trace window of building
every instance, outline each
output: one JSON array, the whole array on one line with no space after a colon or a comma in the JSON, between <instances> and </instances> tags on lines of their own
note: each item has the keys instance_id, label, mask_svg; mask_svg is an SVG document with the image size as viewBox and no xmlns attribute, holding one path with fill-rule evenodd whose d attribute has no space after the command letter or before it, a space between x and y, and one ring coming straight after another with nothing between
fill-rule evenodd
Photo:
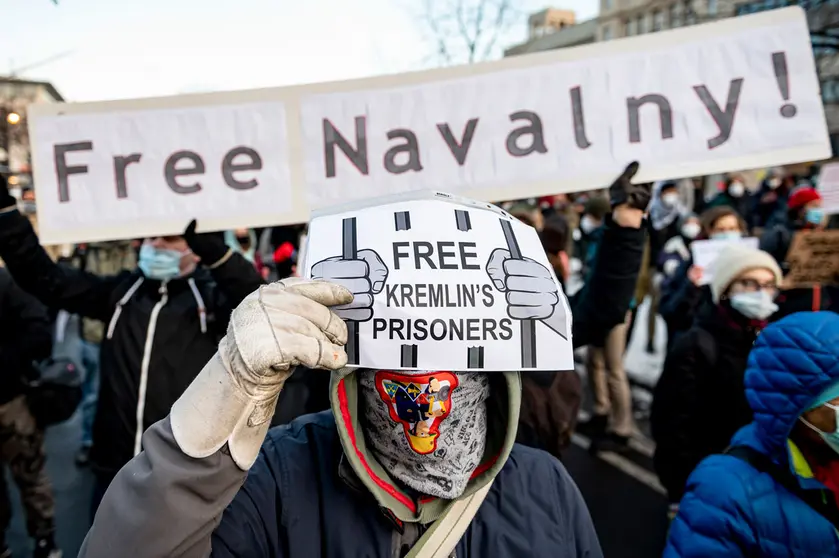
<instances>
[{"instance_id":1,"label":"window of building","mask_svg":"<svg viewBox=\"0 0 839 558\"><path fill-rule=\"evenodd\" d=\"M681 16L679 6L678 4L674 4L669 7L669 24L671 28L676 28L681 26Z\"/></svg>"},{"instance_id":2,"label":"window of building","mask_svg":"<svg viewBox=\"0 0 839 558\"><path fill-rule=\"evenodd\" d=\"M660 31L664 29L664 12L658 9L657 9L652 12L652 31L656 32Z\"/></svg>"},{"instance_id":3,"label":"window of building","mask_svg":"<svg viewBox=\"0 0 839 558\"><path fill-rule=\"evenodd\" d=\"M707 13L709 16L713 16L717 15L718 5L717 0L707 0Z\"/></svg>"},{"instance_id":4,"label":"window of building","mask_svg":"<svg viewBox=\"0 0 839 558\"><path fill-rule=\"evenodd\" d=\"M637 28L637 34L643 34L646 32L645 23L645 18L643 14L642 14L637 17L636 30Z\"/></svg>"},{"instance_id":5,"label":"window of building","mask_svg":"<svg viewBox=\"0 0 839 558\"><path fill-rule=\"evenodd\" d=\"M624 31L624 35L628 37L635 34L635 19L630 19L625 21L624 26L625 27Z\"/></svg>"},{"instance_id":6,"label":"window of building","mask_svg":"<svg viewBox=\"0 0 839 558\"><path fill-rule=\"evenodd\" d=\"M683 20L685 25L691 25L696 23L696 14L693 9L692 0L684 0L683 7Z\"/></svg>"},{"instance_id":7,"label":"window of building","mask_svg":"<svg viewBox=\"0 0 839 558\"><path fill-rule=\"evenodd\" d=\"M612 31L611 26L605 26L602 30L602 39L603 41L607 41L612 39Z\"/></svg>"}]
</instances>

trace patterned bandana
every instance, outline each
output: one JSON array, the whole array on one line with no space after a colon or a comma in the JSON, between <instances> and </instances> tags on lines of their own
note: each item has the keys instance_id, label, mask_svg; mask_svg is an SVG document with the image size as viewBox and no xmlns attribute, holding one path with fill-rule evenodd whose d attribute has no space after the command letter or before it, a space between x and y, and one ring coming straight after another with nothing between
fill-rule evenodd
<instances>
[{"instance_id":1,"label":"patterned bandana","mask_svg":"<svg viewBox=\"0 0 839 558\"><path fill-rule=\"evenodd\" d=\"M383 371L367 370L358 372L359 395L365 419L364 428L367 442L377 460L394 477L412 489L426 495L447 499L455 499L461 495L484 454L487 429L487 399L490 391L488 377L483 373L457 373L438 371Z\"/></svg>"}]
</instances>

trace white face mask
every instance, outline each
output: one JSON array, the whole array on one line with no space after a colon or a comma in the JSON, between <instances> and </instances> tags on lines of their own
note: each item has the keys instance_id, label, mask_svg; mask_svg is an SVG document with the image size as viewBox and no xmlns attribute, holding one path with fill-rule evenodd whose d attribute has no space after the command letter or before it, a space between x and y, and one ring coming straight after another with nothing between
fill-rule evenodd
<instances>
[{"instance_id":1,"label":"white face mask","mask_svg":"<svg viewBox=\"0 0 839 558\"><path fill-rule=\"evenodd\" d=\"M690 222L683 225L681 231L683 236L689 239L695 239L699 235L701 228L699 224L692 222Z\"/></svg>"},{"instance_id":2,"label":"white face mask","mask_svg":"<svg viewBox=\"0 0 839 558\"><path fill-rule=\"evenodd\" d=\"M778 306L774 302L773 297L765 291L761 290L756 292L744 292L735 294L730 297L730 301L731 307L745 317L751 319L760 320L764 320L768 318L778 310Z\"/></svg>"},{"instance_id":3,"label":"white face mask","mask_svg":"<svg viewBox=\"0 0 839 558\"><path fill-rule=\"evenodd\" d=\"M818 434L833 451L839 454L839 407L833 405L829 403L824 403L824 405L834 411L837 428L832 432L823 432L802 417L799 418L799 420Z\"/></svg>"},{"instance_id":4,"label":"white face mask","mask_svg":"<svg viewBox=\"0 0 839 558\"><path fill-rule=\"evenodd\" d=\"M596 222L588 215L584 215L581 220L580 224L580 228L582 232L588 235L592 233L598 226Z\"/></svg>"},{"instance_id":5,"label":"white face mask","mask_svg":"<svg viewBox=\"0 0 839 558\"><path fill-rule=\"evenodd\" d=\"M661 196L661 201L664 206L670 208L675 207L679 201L679 197L677 193L668 193Z\"/></svg>"},{"instance_id":6,"label":"white face mask","mask_svg":"<svg viewBox=\"0 0 839 558\"><path fill-rule=\"evenodd\" d=\"M767 181L767 185L768 185L770 189L776 189L781 185L782 181L781 179L777 177L773 177Z\"/></svg>"},{"instance_id":7,"label":"white face mask","mask_svg":"<svg viewBox=\"0 0 839 558\"><path fill-rule=\"evenodd\" d=\"M729 187L728 192L732 197L739 198L743 196L745 192L745 188L743 184L739 182L732 182Z\"/></svg>"}]
</instances>

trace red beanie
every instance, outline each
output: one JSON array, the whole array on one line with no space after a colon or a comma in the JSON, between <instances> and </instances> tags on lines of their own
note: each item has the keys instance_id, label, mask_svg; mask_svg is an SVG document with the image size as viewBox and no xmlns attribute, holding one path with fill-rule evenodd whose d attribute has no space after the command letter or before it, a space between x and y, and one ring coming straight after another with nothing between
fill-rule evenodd
<instances>
[{"instance_id":1,"label":"red beanie","mask_svg":"<svg viewBox=\"0 0 839 558\"><path fill-rule=\"evenodd\" d=\"M294 246L289 242L283 242L275 251L273 255L273 259L275 263L279 264L285 262L293 257L294 253Z\"/></svg>"},{"instance_id":2,"label":"red beanie","mask_svg":"<svg viewBox=\"0 0 839 558\"><path fill-rule=\"evenodd\" d=\"M818 191L814 188L805 185L804 187L798 188L793 191L788 200L788 207L792 210L796 210L813 201L821 200L822 198Z\"/></svg>"}]
</instances>

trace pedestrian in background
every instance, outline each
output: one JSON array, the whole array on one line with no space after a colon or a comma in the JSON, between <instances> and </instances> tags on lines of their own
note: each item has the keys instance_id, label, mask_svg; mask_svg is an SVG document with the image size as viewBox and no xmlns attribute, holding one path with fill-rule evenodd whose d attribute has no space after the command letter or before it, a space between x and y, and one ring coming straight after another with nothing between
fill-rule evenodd
<instances>
[{"instance_id":1,"label":"pedestrian in background","mask_svg":"<svg viewBox=\"0 0 839 558\"><path fill-rule=\"evenodd\" d=\"M82 385L83 399L81 406L82 422L81 446L76 456L76 464L80 466L88 466L89 456L93 441L93 427L98 399L100 368L100 346L105 334L105 324L99 320L83 317L80 321L80 343L81 363L84 370L84 380ZM137 253L130 240L123 241L99 242L78 245L71 259L71 264L83 271L102 277L114 276L125 270L134 270L137 265Z\"/></svg>"},{"instance_id":2,"label":"pedestrian in background","mask_svg":"<svg viewBox=\"0 0 839 558\"><path fill-rule=\"evenodd\" d=\"M0 460L9 469L20 494L26 516L27 531L35 542L34 558L61 558L61 553L56 547L54 538L55 528L54 518L55 510L53 491L45 469L44 432L27 405L26 384L33 376L33 362L44 360L52 355L52 330L46 307L16 284L6 269L0 269ZM6 481L5 471L0 471L0 558L7 558L12 555L5 543L5 535L12 518L12 508Z\"/></svg>"},{"instance_id":3,"label":"pedestrian in background","mask_svg":"<svg viewBox=\"0 0 839 558\"><path fill-rule=\"evenodd\" d=\"M709 455L723 451L734 433L752 419L751 409L746 401L743 383L747 358L755 340L777 308L773 301L777 294L782 277L780 268L770 254L739 244L733 244L724 248L717 258L711 283L712 303L708 303L701 309L695 325L678 339L667 356L662 373L655 388L651 419L652 434L656 444L654 459L655 469L674 507L681 500L688 477L701 460Z\"/></svg>"},{"instance_id":4,"label":"pedestrian in background","mask_svg":"<svg viewBox=\"0 0 839 558\"><path fill-rule=\"evenodd\" d=\"M767 327L757 339L749 356L745 379L745 396L754 414L753 421L737 432L724 455L711 455L701 463L690 477L678 514L672 524L664 558L810 558L839 556L839 374L839 315L831 312L801 312L787 317ZM704 418L712 415L721 405L701 409Z\"/></svg>"}]
</instances>

